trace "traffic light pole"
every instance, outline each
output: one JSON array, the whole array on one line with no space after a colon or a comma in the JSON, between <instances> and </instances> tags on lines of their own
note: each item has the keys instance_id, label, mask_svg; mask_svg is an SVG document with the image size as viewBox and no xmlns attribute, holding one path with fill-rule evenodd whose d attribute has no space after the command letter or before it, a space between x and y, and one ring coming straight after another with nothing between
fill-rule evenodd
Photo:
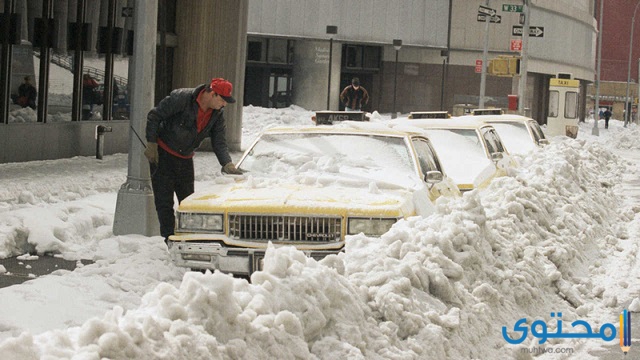
<instances>
[{"instance_id":1,"label":"traffic light pole","mask_svg":"<svg viewBox=\"0 0 640 360\"><path fill-rule=\"evenodd\" d=\"M522 45L520 67L520 77L518 89L518 114L525 115L525 102L527 86L527 73L528 57L527 53L528 49L530 14L529 4L530 0L523 0L523 6L524 22L522 32Z\"/></svg>"}]
</instances>

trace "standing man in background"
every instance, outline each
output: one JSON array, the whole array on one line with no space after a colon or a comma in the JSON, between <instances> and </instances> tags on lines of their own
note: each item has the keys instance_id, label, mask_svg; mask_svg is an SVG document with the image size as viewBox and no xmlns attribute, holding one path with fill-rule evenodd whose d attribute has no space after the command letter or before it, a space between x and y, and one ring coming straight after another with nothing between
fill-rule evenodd
<instances>
[{"instance_id":1,"label":"standing man in background","mask_svg":"<svg viewBox=\"0 0 640 360\"><path fill-rule=\"evenodd\" d=\"M226 127L222 109L228 104L236 101L232 96L232 84L223 78L213 78L209 84L202 84L195 88L177 89L173 91L148 113L146 132L147 147L144 154L149 159L154 200L159 221L161 234L168 244L168 237L174 234L175 223L174 208L174 193L177 197L179 202L194 192L194 170L193 159L194 153L206 136L210 137L213 150L222 168L222 173L235 174L243 174L234 165L229 154L225 135Z\"/></svg>"},{"instance_id":2,"label":"standing man in background","mask_svg":"<svg viewBox=\"0 0 640 360\"><path fill-rule=\"evenodd\" d=\"M350 85L344 88L340 95L340 99L345 106L345 111L362 111L362 106L368 104L369 96L367 90L363 87L360 86L359 78L354 77Z\"/></svg>"},{"instance_id":3,"label":"standing man in background","mask_svg":"<svg viewBox=\"0 0 640 360\"><path fill-rule=\"evenodd\" d=\"M88 74L83 74L83 85L82 108L83 120L90 120L93 115L93 106L99 102L101 102L100 96L96 91L99 85L95 79Z\"/></svg>"},{"instance_id":4,"label":"standing man in background","mask_svg":"<svg viewBox=\"0 0 640 360\"><path fill-rule=\"evenodd\" d=\"M608 129L609 123L609 121L612 115L611 111L607 108L604 112L603 114L605 122L605 129Z\"/></svg>"}]
</instances>

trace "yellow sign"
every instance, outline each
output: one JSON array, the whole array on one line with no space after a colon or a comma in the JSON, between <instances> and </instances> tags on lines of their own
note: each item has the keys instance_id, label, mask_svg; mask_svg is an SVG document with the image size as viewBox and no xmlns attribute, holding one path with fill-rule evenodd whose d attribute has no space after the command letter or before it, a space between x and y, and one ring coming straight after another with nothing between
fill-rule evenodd
<instances>
[{"instance_id":1,"label":"yellow sign","mask_svg":"<svg viewBox=\"0 0 640 360\"><path fill-rule=\"evenodd\" d=\"M578 81L580 80L569 79L565 79L551 78L550 81L550 86L572 87L579 87L580 82Z\"/></svg>"}]
</instances>

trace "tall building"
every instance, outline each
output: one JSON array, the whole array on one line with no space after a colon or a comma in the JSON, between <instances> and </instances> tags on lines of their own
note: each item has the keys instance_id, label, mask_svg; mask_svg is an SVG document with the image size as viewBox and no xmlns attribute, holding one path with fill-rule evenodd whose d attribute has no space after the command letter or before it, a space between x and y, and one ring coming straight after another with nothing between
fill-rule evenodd
<instances>
[{"instance_id":1,"label":"tall building","mask_svg":"<svg viewBox=\"0 0 640 360\"><path fill-rule=\"evenodd\" d=\"M624 119L625 102L630 105L633 120L637 120L637 113L640 58L640 13L640 1L634 0L602 0L603 4L602 23L602 56L600 79L599 104L600 108L607 108L611 110L615 119ZM589 87L589 106L592 110L595 105L595 84ZM600 4L599 0L593 0L597 4L596 13L596 20L600 19ZM629 99L625 101L628 89ZM636 24L632 25L634 19ZM631 32L633 26L633 37Z\"/></svg>"},{"instance_id":2,"label":"tall building","mask_svg":"<svg viewBox=\"0 0 640 360\"><path fill-rule=\"evenodd\" d=\"M153 86L156 102L175 88L196 86L214 75L231 79L239 101L226 109L230 147L238 151L241 147L242 106L246 104L269 107L283 107L295 104L311 110L344 109L338 97L342 89L356 76L369 92L371 100L364 110L384 113L435 110L445 110L457 114L478 106L508 108L514 96L520 96L519 107L543 125L547 122L550 79L560 74L579 80L581 93L580 116L584 118L587 105L587 86L594 81L597 27L594 0L515 0L508 4L490 0L158 0L156 54L130 54L135 7L150 4L140 0L4 0L0 6L5 21L1 22L0 103L0 162L39 160L93 154L95 126L107 120L114 131L106 137L105 154L126 151L129 128L126 112L116 112L114 108L113 83L126 90L129 85L128 78L112 76L113 59L155 55L155 82ZM36 122L19 124L10 97L25 76L31 74L35 77L39 93ZM83 120L82 75L89 72L102 83L103 119ZM521 59L522 67L526 63L527 75L497 73L483 75L482 69L499 58ZM51 93L50 72L51 66L68 66L72 88L66 96ZM525 49L521 22L523 11L528 11L530 30ZM99 59L99 65L87 68L87 58Z\"/></svg>"}]
</instances>

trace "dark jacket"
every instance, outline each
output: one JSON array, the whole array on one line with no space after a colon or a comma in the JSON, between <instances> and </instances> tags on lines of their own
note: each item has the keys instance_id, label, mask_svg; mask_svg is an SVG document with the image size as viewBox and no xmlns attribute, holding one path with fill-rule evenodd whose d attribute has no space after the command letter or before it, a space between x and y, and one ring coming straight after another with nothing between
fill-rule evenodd
<instances>
[{"instance_id":1,"label":"dark jacket","mask_svg":"<svg viewBox=\"0 0 640 360\"><path fill-rule=\"evenodd\" d=\"M351 84L343 89L340 95L341 100L346 107L357 110L361 110L362 106L367 104L369 99L368 92L361 85L357 91Z\"/></svg>"},{"instance_id":2,"label":"dark jacket","mask_svg":"<svg viewBox=\"0 0 640 360\"><path fill-rule=\"evenodd\" d=\"M30 84L24 83L19 86L18 91L18 98L24 97L26 99L25 104L20 104L24 107L28 106L34 108L36 104L37 92L36 88Z\"/></svg>"},{"instance_id":3,"label":"dark jacket","mask_svg":"<svg viewBox=\"0 0 640 360\"><path fill-rule=\"evenodd\" d=\"M157 142L158 137L169 147L176 152L184 156L191 156L205 138L210 137L213 150L222 166L232 161L228 151L226 140L226 127L223 115L223 110L213 110L208 124L199 134L197 130L198 105L197 100L198 94L207 86L203 84L194 89L176 89L147 114L146 139L150 142Z\"/></svg>"}]
</instances>

